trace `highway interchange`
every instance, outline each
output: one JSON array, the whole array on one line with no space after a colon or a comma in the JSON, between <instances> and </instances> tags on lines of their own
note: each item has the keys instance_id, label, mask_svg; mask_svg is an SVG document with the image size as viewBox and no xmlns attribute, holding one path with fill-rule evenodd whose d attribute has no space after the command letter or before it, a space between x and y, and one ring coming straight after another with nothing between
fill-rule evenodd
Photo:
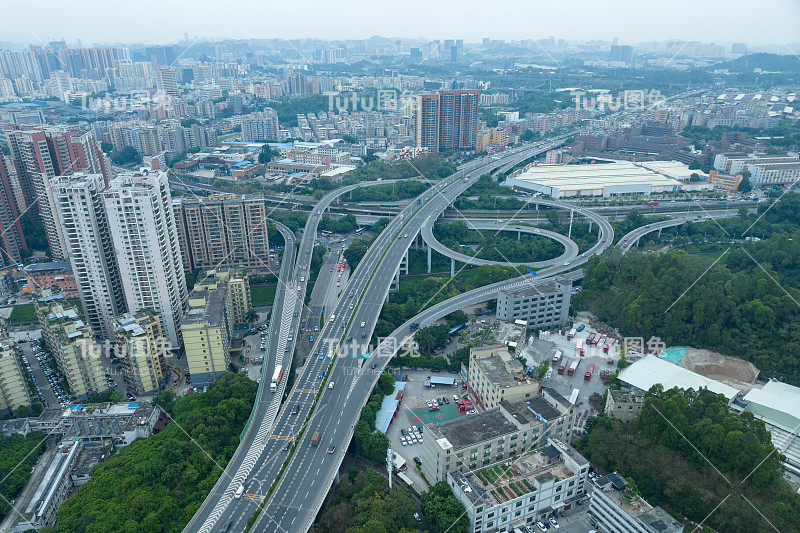
<instances>
[{"instance_id":1,"label":"highway interchange","mask_svg":"<svg viewBox=\"0 0 800 533\"><path fill-rule=\"evenodd\" d=\"M529 274L474 290L428 308L392 333L381 345L372 350L367 346L393 280L411 243L421 231L426 232L456 198L484 174L500 167L506 169L560 144L561 138L534 147L526 146L504 152L499 160L486 158L463 165L454 175L433 186L401 210L377 238L350 277L335 306L325 311L320 333L311 333L312 321L300 332L301 321L310 315L303 308L313 247L316 243L317 226L322 214L337 198L355 188L388 181L364 183L335 190L322 198L310 215L298 248L294 243L295 237L286 227L278 226L286 242L262 373L261 383L252 416L241 443L222 476L184 532L243 531L262 499L267 498L252 531L308 531L324 500L352 437L352 429L382 369L407 338L412 320L424 326L455 310L494 298L499 290L523 286L535 278ZM580 257L565 238L565 256L535 272L539 279L572 270L613 244L614 231L607 219L596 211L561 202L536 199L537 204L575 211L600 226L598 242ZM289 369L298 335L313 335L316 342L282 406L287 371L276 393L269 392L269 382L276 364ZM312 446L309 441L314 431L323 435L318 446ZM628 234L629 246L644 234ZM320 278L317 283L333 283L333 277ZM234 497L238 487L244 488L242 498ZM498 223L485 223L487 229L498 229ZM660 222L646 230L656 231Z\"/></svg>"}]
</instances>

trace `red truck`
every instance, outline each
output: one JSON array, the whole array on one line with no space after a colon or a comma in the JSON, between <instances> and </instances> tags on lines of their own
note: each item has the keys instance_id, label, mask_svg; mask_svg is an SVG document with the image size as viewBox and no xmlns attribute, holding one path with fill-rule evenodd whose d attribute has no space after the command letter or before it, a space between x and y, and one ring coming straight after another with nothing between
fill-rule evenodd
<instances>
[{"instance_id":1,"label":"red truck","mask_svg":"<svg viewBox=\"0 0 800 533\"><path fill-rule=\"evenodd\" d=\"M603 348L603 352L606 353L613 353L613 347L616 341L617 340L612 338L607 341Z\"/></svg>"},{"instance_id":2,"label":"red truck","mask_svg":"<svg viewBox=\"0 0 800 533\"><path fill-rule=\"evenodd\" d=\"M584 376L584 380L588 382L591 379L595 366L594 362L590 364Z\"/></svg>"},{"instance_id":3,"label":"red truck","mask_svg":"<svg viewBox=\"0 0 800 533\"><path fill-rule=\"evenodd\" d=\"M655 201L648 202L647 206L658 206L659 204L660 203L656 201Z\"/></svg>"},{"instance_id":4,"label":"red truck","mask_svg":"<svg viewBox=\"0 0 800 533\"><path fill-rule=\"evenodd\" d=\"M580 359L575 359L568 368L567 373L568 376L573 376L575 371L579 365Z\"/></svg>"},{"instance_id":5,"label":"red truck","mask_svg":"<svg viewBox=\"0 0 800 533\"><path fill-rule=\"evenodd\" d=\"M565 367L566 361L565 359L564 362L563 360L558 368L558 373L559 375L563 375Z\"/></svg>"},{"instance_id":6,"label":"red truck","mask_svg":"<svg viewBox=\"0 0 800 533\"><path fill-rule=\"evenodd\" d=\"M313 446L317 446L321 440L321 433L319 432L314 432L311 438L311 445Z\"/></svg>"}]
</instances>

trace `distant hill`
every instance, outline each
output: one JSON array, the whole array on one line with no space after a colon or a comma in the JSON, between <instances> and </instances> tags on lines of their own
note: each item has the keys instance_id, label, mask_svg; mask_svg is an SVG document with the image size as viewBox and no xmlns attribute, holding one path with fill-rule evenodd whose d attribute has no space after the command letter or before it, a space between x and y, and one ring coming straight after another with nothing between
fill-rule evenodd
<instances>
[{"instance_id":1,"label":"distant hill","mask_svg":"<svg viewBox=\"0 0 800 533\"><path fill-rule=\"evenodd\" d=\"M742 56L736 59L730 61L718 63L710 67L713 69L727 69L732 72L745 73L752 73L754 68L759 68L764 71L800 74L800 63L796 56L788 54L784 55L765 53L756 53Z\"/></svg>"}]
</instances>

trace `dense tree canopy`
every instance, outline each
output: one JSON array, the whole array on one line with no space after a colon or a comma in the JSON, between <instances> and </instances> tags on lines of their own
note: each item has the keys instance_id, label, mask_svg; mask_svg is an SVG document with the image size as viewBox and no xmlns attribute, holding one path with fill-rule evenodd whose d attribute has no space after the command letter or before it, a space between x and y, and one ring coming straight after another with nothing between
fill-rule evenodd
<instances>
[{"instance_id":1,"label":"dense tree canopy","mask_svg":"<svg viewBox=\"0 0 800 533\"><path fill-rule=\"evenodd\" d=\"M105 533L111 531L142 533L180 532L216 482L239 442L239 435L250 413L257 389L256 383L238 373L226 373L205 392L182 397L175 402L172 415L174 419L163 431L149 438L137 439L101 464L92 474L92 478L59 508L59 525L53 531L75 533Z\"/></svg>"},{"instance_id":2,"label":"dense tree canopy","mask_svg":"<svg viewBox=\"0 0 800 533\"><path fill-rule=\"evenodd\" d=\"M414 518L414 513L421 513L422 510L406 487L396 485L389 491L388 480L372 470L368 470L364 473L359 473L357 469L353 469L349 476L342 476L331 505L321 513L315 526L323 533L419 533L419 524Z\"/></svg>"},{"instance_id":3,"label":"dense tree canopy","mask_svg":"<svg viewBox=\"0 0 800 533\"><path fill-rule=\"evenodd\" d=\"M18 493L23 487L31 474L31 469L43 450L43 443L44 435L39 432L33 432L25 436L17 434L0 438L0 482L0 520L2 520L11 509L7 502L16 498Z\"/></svg>"},{"instance_id":4,"label":"dense tree canopy","mask_svg":"<svg viewBox=\"0 0 800 533\"><path fill-rule=\"evenodd\" d=\"M709 516L707 524L717 531L742 532L771 530L770 523L782 531L800 531L800 523L795 519L800 511L800 496L793 493L780 477L780 458L771 444L770 436L763 423L747 411L741 415L729 411L726 399L707 390L700 391L665 390L656 385L647 395L640 416L627 424L605 417L590 420L588 432L577 445L590 461L606 471L617 471L624 477L633 479L642 496L654 505L660 505L679 519L686 517L697 523ZM731 493L731 499L713 513L714 508ZM759 515L764 514L769 524Z\"/></svg>"},{"instance_id":5,"label":"dense tree canopy","mask_svg":"<svg viewBox=\"0 0 800 533\"><path fill-rule=\"evenodd\" d=\"M425 514L431 525L431 529L434 533L461 532L465 531L469 525L469 520L466 515L464 507L455 497L446 482L440 481L431 487L423 496L423 507Z\"/></svg>"},{"instance_id":6,"label":"dense tree canopy","mask_svg":"<svg viewBox=\"0 0 800 533\"><path fill-rule=\"evenodd\" d=\"M588 308L605 322L616 325L623 335L633 337L660 337L669 345L686 345L710 349L726 354L740 356L755 364L764 375L800 386L800 313L796 302L800 299L800 231L793 234L781 234L757 243L747 243L743 249L733 249L712 267L715 257L689 255L680 251L647 255L621 254L615 249L586 263L582 292L575 297L575 306Z\"/></svg>"}]
</instances>

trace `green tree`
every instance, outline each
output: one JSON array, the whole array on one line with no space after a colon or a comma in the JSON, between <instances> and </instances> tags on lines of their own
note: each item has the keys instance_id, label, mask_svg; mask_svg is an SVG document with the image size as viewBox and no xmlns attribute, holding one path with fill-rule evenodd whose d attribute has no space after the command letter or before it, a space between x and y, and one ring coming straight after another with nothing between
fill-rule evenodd
<instances>
[{"instance_id":1,"label":"green tree","mask_svg":"<svg viewBox=\"0 0 800 533\"><path fill-rule=\"evenodd\" d=\"M426 516L431 525L431 529L434 533L457 532L464 532L470 524L463 506L451 491L446 482L439 481L423 494L423 508Z\"/></svg>"},{"instance_id":2,"label":"green tree","mask_svg":"<svg viewBox=\"0 0 800 533\"><path fill-rule=\"evenodd\" d=\"M751 175L750 171L742 171L742 179L737 189L739 191L744 193L748 193L752 190L752 186L750 180Z\"/></svg>"},{"instance_id":3,"label":"green tree","mask_svg":"<svg viewBox=\"0 0 800 533\"><path fill-rule=\"evenodd\" d=\"M119 150L111 153L110 157L113 163L119 165L138 164L142 162L141 156L136 149L131 146L127 146Z\"/></svg>"}]
</instances>

